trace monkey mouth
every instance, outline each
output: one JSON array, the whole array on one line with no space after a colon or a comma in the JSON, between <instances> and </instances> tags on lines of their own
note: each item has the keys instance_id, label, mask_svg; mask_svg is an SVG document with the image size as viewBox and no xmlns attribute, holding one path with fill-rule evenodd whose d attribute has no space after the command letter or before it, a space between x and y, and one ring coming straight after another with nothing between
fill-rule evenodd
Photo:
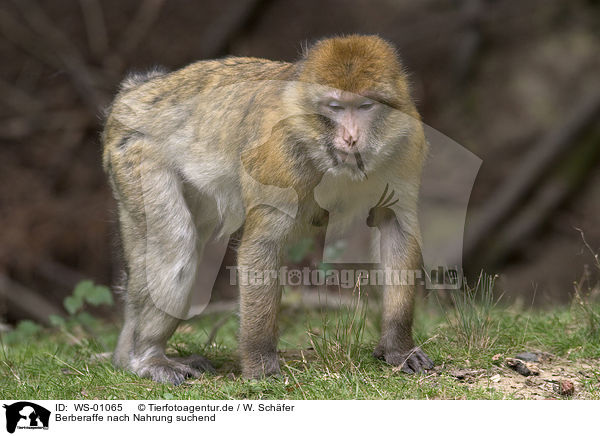
<instances>
[{"instance_id":1,"label":"monkey mouth","mask_svg":"<svg viewBox=\"0 0 600 436\"><path fill-rule=\"evenodd\" d=\"M349 167L355 166L362 173L366 176L366 172L363 157L359 151L352 152L346 151L339 149L333 149L332 153L334 157L334 161L336 166L342 166Z\"/></svg>"},{"instance_id":2,"label":"monkey mouth","mask_svg":"<svg viewBox=\"0 0 600 436\"><path fill-rule=\"evenodd\" d=\"M339 163L345 163L350 155L351 153L348 152L340 149L334 149L333 153Z\"/></svg>"}]
</instances>

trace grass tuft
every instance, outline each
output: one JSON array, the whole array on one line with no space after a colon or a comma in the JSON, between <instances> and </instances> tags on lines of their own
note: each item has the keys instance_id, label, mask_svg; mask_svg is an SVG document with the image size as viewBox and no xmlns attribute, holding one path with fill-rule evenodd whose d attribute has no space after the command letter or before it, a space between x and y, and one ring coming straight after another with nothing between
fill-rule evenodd
<instances>
[{"instance_id":1,"label":"grass tuft","mask_svg":"<svg viewBox=\"0 0 600 436\"><path fill-rule=\"evenodd\" d=\"M363 338L367 321L368 307L368 295L360 289L358 282L352 293L352 298L348 304L341 306L341 310L333 316L324 308L327 304L323 305L320 311L320 325L318 329L312 327L309 320L307 333L312 347L321 362L330 372L335 373L345 370L353 371L357 369L356 362L359 362L359 357L364 348Z\"/></svg>"},{"instance_id":2,"label":"grass tuft","mask_svg":"<svg viewBox=\"0 0 600 436\"><path fill-rule=\"evenodd\" d=\"M448 322L455 332L458 339L462 341L470 352L476 350L485 350L491 348L498 339L499 321L494 316L494 310L499 300L494 294L495 283L498 276L492 276L481 272L474 286L470 287L465 279L462 291L451 293L453 309Z\"/></svg>"},{"instance_id":3,"label":"grass tuft","mask_svg":"<svg viewBox=\"0 0 600 436\"><path fill-rule=\"evenodd\" d=\"M579 281L574 283L573 305L576 309L576 314L582 321L591 339L596 340L600 339L600 306L599 302L600 290L600 282L593 279L593 274L589 265L585 265L584 273L582 277ZM593 259L593 267L600 274L600 260L598 254L596 254L586 240L583 232L579 229L584 244L592 255Z\"/></svg>"}]
</instances>

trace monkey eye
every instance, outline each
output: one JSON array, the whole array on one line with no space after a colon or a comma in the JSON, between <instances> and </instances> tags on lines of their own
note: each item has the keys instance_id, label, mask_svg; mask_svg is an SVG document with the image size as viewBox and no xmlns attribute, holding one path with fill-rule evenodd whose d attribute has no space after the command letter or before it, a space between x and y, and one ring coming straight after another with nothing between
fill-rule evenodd
<instances>
[{"instance_id":1,"label":"monkey eye","mask_svg":"<svg viewBox=\"0 0 600 436\"><path fill-rule=\"evenodd\" d=\"M328 108L334 111L340 111L344 109L344 108L339 102L335 101L330 101L327 105Z\"/></svg>"},{"instance_id":2,"label":"monkey eye","mask_svg":"<svg viewBox=\"0 0 600 436\"><path fill-rule=\"evenodd\" d=\"M364 103L360 104L358 108L362 110L368 110L374 107L374 103L372 102L366 102Z\"/></svg>"}]
</instances>

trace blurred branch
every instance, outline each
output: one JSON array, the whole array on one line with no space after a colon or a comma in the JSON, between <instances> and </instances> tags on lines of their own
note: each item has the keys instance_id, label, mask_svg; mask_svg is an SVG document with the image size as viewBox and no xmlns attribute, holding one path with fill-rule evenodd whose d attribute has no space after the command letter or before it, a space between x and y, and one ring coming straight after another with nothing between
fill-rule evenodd
<instances>
[{"instance_id":1,"label":"blurred branch","mask_svg":"<svg viewBox=\"0 0 600 436\"><path fill-rule=\"evenodd\" d=\"M473 7L467 3L471 0L464 0L468 1L463 8L439 8L439 2L432 2L427 6L431 13L425 16L420 20L404 23L398 29L394 39L402 49L402 52L413 51L421 53L430 51L436 46L446 47L449 39L461 34L467 35L458 51L466 52L458 55L468 58L470 50L476 49L475 53L479 48L477 38L482 37L484 28L487 32L497 28L505 29L506 25L518 17L525 17L535 13L542 7L545 0L532 0L520 3L517 9L514 2L506 1L482 0L474 0ZM478 10L477 1L483 2L481 14L477 16ZM474 30L479 35L473 35Z\"/></svg>"},{"instance_id":2,"label":"blurred branch","mask_svg":"<svg viewBox=\"0 0 600 436\"><path fill-rule=\"evenodd\" d=\"M131 22L128 25L119 39L122 43L117 49L118 56L124 58L135 50L143 40L157 19L165 2L164 0L143 0L139 2L139 7Z\"/></svg>"},{"instance_id":3,"label":"blurred branch","mask_svg":"<svg viewBox=\"0 0 600 436\"><path fill-rule=\"evenodd\" d=\"M60 62L40 45L40 41L32 35L31 31L26 30L22 23L11 14L4 9L0 7L0 30L6 39L16 46L27 52L39 61L54 68L58 69L62 68Z\"/></svg>"},{"instance_id":4,"label":"blurred branch","mask_svg":"<svg viewBox=\"0 0 600 436\"><path fill-rule=\"evenodd\" d=\"M74 131L81 138L87 128L94 120L89 113L77 109L73 110L60 110L49 112L41 111L32 111L28 113L3 119L0 122L0 139L6 139L17 140L26 138L41 131L46 132L65 131L65 138L72 137ZM82 142L76 143L72 141L62 141L63 150L69 150ZM64 156L59 156L59 158L64 162Z\"/></svg>"},{"instance_id":5,"label":"blurred branch","mask_svg":"<svg viewBox=\"0 0 600 436\"><path fill-rule=\"evenodd\" d=\"M484 0L464 0L463 9L463 13L465 17L464 28L461 33L459 44L456 55L454 69L455 79L458 83L463 84L470 74L474 67L475 61L480 50L481 50L483 38L482 33L482 25L485 11Z\"/></svg>"},{"instance_id":6,"label":"blurred branch","mask_svg":"<svg viewBox=\"0 0 600 436\"><path fill-rule=\"evenodd\" d=\"M464 255L466 259L474 258L483 243L494 234L498 233L500 228L515 214L519 206L534 189L536 185L567 153L573 150L574 144L587 129L596 123L600 113L600 92L595 92L579 104L564 123L552 130L536 145L532 149L512 175L496 192L490 196L490 200L476 217L464 245ZM564 197L561 189L557 189L554 194L540 197L543 205L537 212L538 216L542 211L552 209L552 205ZM524 230L517 230L516 235L523 235ZM510 239L518 239L519 236ZM531 223L525 226L530 227Z\"/></svg>"},{"instance_id":7,"label":"blurred branch","mask_svg":"<svg viewBox=\"0 0 600 436\"><path fill-rule=\"evenodd\" d=\"M48 324L48 317L53 314L58 315L62 315L65 313L60 308L33 290L26 287L12 280L4 274L0 274L0 297L5 301L8 312L12 315L20 318L31 319L44 324Z\"/></svg>"},{"instance_id":8,"label":"blurred branch","mask_svg":"<svg viewBox=\"0 0 600 436\"><path fill-rule=\"evenodd\" d=\"M92 113L96 113L99 109L108 103L108 96L99 90L98 86L103 80L89 68L77 48L63 32L50 19L40 6L33 0L12 0L29 27L30 31L23 31L23 26L10 14L5 11L0 12L0 17L3 32L8 39L24 48L39 59L57 69L65 69L69 75L73 84L79 95Z\"/></svg>"},{"instance_id":9,"label":"blurred branch","mask_svg":"<svg viewBox=\"0 0 600 436\"><path fill-rule=\"evenodd\" d=\"M201 51L206 58L212 58L222 56L228 53L228 49L231 42L251 24L256 18L259 12L265 9L271 0L244 0L235 2L235 6L223 11L216 19L212 21L210 26L204 30L201 40Z\"/></svg>"},{"instance_id":10,"label":"blurred branch","mask_svg":"<svg viewBox=\"0 0 600 436\"><path fill-rule=\"evenodd\" d=\"M36 132L39 126L39 122L34 119L22 116L17 117L13 117L0 121L0 140L17 140L31 136L35 132Z\"/></svg>"},{"instance_id":11,"label":"blurred branch","mask_svg":"<svg viewBox=\"0 0 600 436\"><path fill-rule=\"evenodd\" d=\"M24 113L39 112L43 107L43 103L38 100L16 86L0 78L0 92L5 98L2 100L4 104L11 107L16 110Z\"/></svg>"},{"instance_id":12,"label":"blurred branch","mask_svg":"<svg viewBox=\"0 0 600 436\"><path fill-rule=\"evenodd\" d=\"M107 54L109 47L108 35L107 33L102 6L99 0L79 0L84 20L90 52L98 59L102 59Z\"/></svg>"},{"instance_id":13,"label":"blurred branch","mask_svg":"<svg viewBox=\"0 0 600 436\"><path fill-rule=\"evenodd\" d=\"M479 263L483 265L494 265L504 260L516 249L522 245L524 241L543 225L551 214L555 212L558 207L570 198L577 192L577 188L585 179L597 158L599 148L597 143L586 144L573 153L565 164L570 173L577 176L566 177L560 172L549 179L539 190L537 194L495 239L495 243L480 259ZM594 148L590 153L590 145Z\"/></svg>"},{"instance_id":14,"label":"blurred branch","mask_svg":"<svg viewBox=\"0 0 600 436\"><path fill-rule=\"evenodd\" d=\"M85 275L64 265L61 263L47 259L39 262L37 272L44 278L49 281L66 289L73 289L77 283L87 278Z\"/></svg>"},{"instance_id":15,"label":"blurred branch","mask_svg":"<svg viewBox=\"0 0 600 436\"><path fill-rule=\"evenodd\" d=\"M4 96L2 103L20 114L16 116L0 120L0 139L17 139L29 136L40 128L40 124L41 116L43 112L43 103L18 87L0 78L0 94Z\"/></svg>"}]
</instances>

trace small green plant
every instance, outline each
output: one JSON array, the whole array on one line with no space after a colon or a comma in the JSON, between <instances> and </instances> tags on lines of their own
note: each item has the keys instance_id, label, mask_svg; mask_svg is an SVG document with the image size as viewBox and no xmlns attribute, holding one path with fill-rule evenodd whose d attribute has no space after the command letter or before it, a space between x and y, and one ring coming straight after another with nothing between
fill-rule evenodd
<instances>
[{"instance_id":1,"label":"small green plant","mask_svg":"<svg viewBox=\"0 0 600 436\"><path fill-rule=\"evenodd\" d=\"M84 280L77 284L72 295L65 298L63 304L70 316L66 319L58 315L50 315L50 324L56 327L65 327L70 325L77 324L90 328L96 326L99 321L85 310L86 306L114 305L114 301L110 289L106 286L94 284L91 280Z\"/></svg>"},{"instance_id":2,"label":"small green plant","mask_svg":"<svg viewBox=\"0 0 600 436\"><path fill-rule=\"evenodd\" d=\"M77 284L72 295L64 299L63 304L70 316L67 319L59 315L53 314L49 316L49 324L64 330L78 325L89 330L97 326L99 321L83 309L88 305L94 306L107 305L113 305L114 303L111 292L107 287L100 285L95 285L91 280L85 280ZM36 338L43 329L41 325L31 320L22 320L17 325L15 329L3 335L2 340L7 344L14 344L24 342Z\"/></svg>"},{"instance_id":3,"label":"small green plant","mask_svg":"<svg viewBox=\"0 0 600 436\"><path fill-rule=\"evenodd\" d=\"M22 320L16 325L15 329L6 333L2 335L3 342L9 345L21 343L25 342L34 338L39 334L43 327L31 320Z\"/></svg>"},{"instance_id":4,"label":"small green plant","mask_svg":"<svg viewBox=\"0 0 600 436\"><path fill-rule=\"evenodd\" d=\"M454 310L452 317L448 317L448 322L455 331L457 337L466 345L469 352L476 350L484 350L493 346L497 339L498 321L493 315L493 311L499 300L494 294L495 283L498 276L491 276L481 272L476 283L473 287L469 286L466 280L463 281L464 285L462 290L451 292L451 298ZM496 328L496 335L492 334Z\"/></svg>"},{"instance_id":5,"label":"small green plant","mask_svg":"<svg viewBox=\"0 0 600 436\"><path fill-rule=\"evenodd\" d=\"M321 324L319 329L314 329L309 325L308 331L310 342L318 357L329 371L336 373L344 369L352 371L356 369L356 364L359 360L359 355L362 348L362 341L366 325L368 304L367 294L361 290L358 281L352 292L352 297L349 303L341 308L341 310L334 313L335 321L332 320L326 308L321 308ZM340 301L342 300L340 292Z\"/></svg>"}]
</instances>

